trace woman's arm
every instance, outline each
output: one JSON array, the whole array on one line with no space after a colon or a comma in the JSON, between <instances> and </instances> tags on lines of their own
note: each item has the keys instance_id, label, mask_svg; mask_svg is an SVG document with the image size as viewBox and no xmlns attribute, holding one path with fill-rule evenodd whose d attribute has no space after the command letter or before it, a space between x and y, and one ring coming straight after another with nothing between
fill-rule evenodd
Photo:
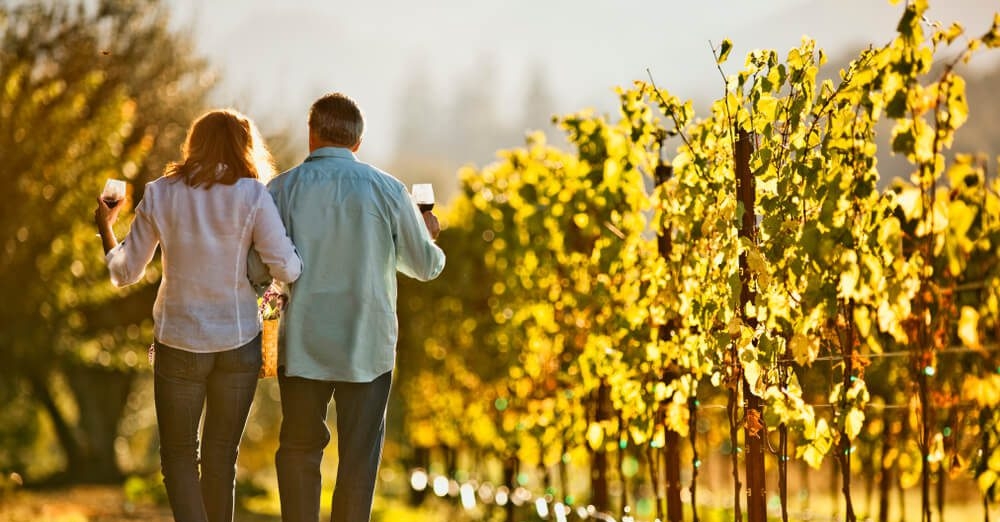
<instances>
[{"instance_id":1,"label":"woman's arm","mask_svg":"<svg viewBox=\"0 0 1000 522\"><path fill-rule=\"evenodd\" d=\"M112 228L122 205L110 208L98 197L98 207L95 211L95 221L101 236L106 259L113 284L118 287L130 285L140 280L144 274L145 268L151 260L159 242L159 234L147 211L147 201L145 197L136 208L135 215L129 231L122 243L118 243Z\"/></svg>"},{"instance_id":2,"label":"woman's arm","mask_svg":"<svg viewBox=\"0 0 1000 522\"><path fill-rule=\"evenodd\" d=\"M254 218L252 245L260 259L274 278L287 283L294 282L302 272L302 262L291 240L288 236L272 197L266 190L261 190L257 211Z\"/></svg>"}]
</instances>

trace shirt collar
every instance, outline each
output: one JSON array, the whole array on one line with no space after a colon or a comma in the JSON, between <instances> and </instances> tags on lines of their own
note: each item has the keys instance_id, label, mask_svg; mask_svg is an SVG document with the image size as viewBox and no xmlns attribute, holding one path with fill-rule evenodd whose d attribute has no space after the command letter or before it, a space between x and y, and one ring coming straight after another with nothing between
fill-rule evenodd
<instances>
[{"instance_id":1,"label":"shirt collar","mask_svg":"<svg viewBox=\"0 0 1000 522\"><path fill-rule=\"evenodd\" d=\"M330 157L356 160L357 158L353 152L347 148L335 147L329 146L331 147L322 147L315 150L306 158L306 161L317 159Z\"/></svg>"}]
</instances>

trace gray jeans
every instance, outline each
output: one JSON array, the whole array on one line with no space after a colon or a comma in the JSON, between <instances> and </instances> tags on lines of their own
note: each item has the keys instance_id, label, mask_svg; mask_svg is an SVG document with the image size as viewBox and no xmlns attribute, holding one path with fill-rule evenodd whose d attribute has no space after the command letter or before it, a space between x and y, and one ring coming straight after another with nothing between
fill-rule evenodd
<instances>
[{"instance_id":1,"label":"gray jeans","mask_svg":"<svg viewBox=\"0 0 1000 522\"><path fill-rule=\"evenodd\" d=\"M369 522L385 430L385 413L392 380L391 371L367 383L319 381L283 375L285 369L280 367L278 376L283 418L279 436L279 447L275 458L283 522L318 522L321 486L320 466L324 450L331 438L326 422L327 410L331 398L335 401L338 457L337 477L333 495L330 521L335 522Z\"/></svg>"},{"instance_id":2,"label":"gray jeans","mask_svg":"<svg viewBox=\"0 0 1000 522\"><path fill-rule=\"evenodd\" d=\"M238 348L214 353L194 353L155 343L154 394L160 441L161 466L169 502L176 522L233 522L236 461L240 442L255 393L261 360L261 339L259 334L254 340ZM198 430L203 408L206 412L200 443Z\"/></svg>"}]
</instances>

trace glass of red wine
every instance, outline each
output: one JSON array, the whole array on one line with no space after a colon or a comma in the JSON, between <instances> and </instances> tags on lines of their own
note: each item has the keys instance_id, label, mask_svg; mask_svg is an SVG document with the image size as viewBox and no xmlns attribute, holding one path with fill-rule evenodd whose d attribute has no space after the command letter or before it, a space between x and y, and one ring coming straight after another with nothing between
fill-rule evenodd
<instances>
[{"instance_id":1,"label":"glass of red wine","mask_svg":"<svg viewBox=\"0 0 1000 522\"><path fill-rule=\"evenodd\" d=\"M125 182L121 180L112 179L108 179L105 184L101 195L102 199L109 208L113 208L119 204L124 199L126 187Z\"/></svg>"},{"instance_id":2,"label":"glass of red wine","mask_svg":"<svg viewBox=\"0 0 1000 522\"><path fill-rule=\"evenodd\" d=\"M421 212L428 212L433 209L435 202L435 198L432 185L429 183L423 183L419 184L413 184L412 189L412 195L414 200Z\"/></svg>"}]
</instances>

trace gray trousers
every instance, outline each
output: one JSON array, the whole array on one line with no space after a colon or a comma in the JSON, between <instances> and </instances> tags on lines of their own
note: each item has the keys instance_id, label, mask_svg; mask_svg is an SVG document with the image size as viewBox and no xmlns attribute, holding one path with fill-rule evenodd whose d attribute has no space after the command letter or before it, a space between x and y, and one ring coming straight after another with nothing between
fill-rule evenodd
<instances>
[{"instance_id":1,"label":"gray trousers","mask_svg":"<svg viewBox=\"0 0 1000 522\"><path fill-rule=\"evenodd\" d=\"M278 377L281 398L282 420L279 437L279 446L275 459L283 522L318 522L321 487L320 466L324 450L331 438L326 421L328 405L332 397L335 401L338 444L338 467L330 520L334 522L369 522L385 431L385 413L391 385L391 370L368 383L320 381L286 376L282 367Z\"/></svg>"}]
</instances>

